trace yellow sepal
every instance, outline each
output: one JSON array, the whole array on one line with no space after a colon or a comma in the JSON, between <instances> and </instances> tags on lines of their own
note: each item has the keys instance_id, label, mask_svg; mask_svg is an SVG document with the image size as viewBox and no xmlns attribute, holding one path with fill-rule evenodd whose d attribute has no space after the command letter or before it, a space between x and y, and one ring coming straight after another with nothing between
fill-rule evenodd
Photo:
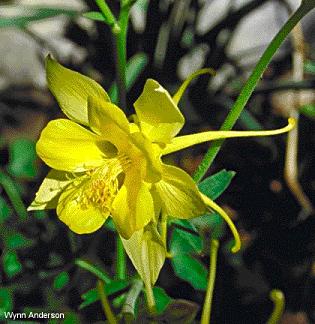
<instances>
[{"instance_id":1,"label":"yellow sepal","mask_svg":"<svg viewBox=\"0 0 315 324\"><path fill-rule=\"evenodd\" d=\"M109 97L104 89L95 81L79 73L64 67L56 61L49 55L46 57L46 72L48 87L55 97L65 115L74 121L84 125L88 125L88 115L87 113L88 97L91 96L95 97L103 101L110 101Z\"/></svg>"},{"instance_id":2,"label":"yellow sepal","mask_svg":"<svg viewBox=\"0 0 315 324\"><path fill-rule=\"evenodd\" d=\"M81 172L102 165L104 162L104 158L111 157L115 154L115 147L111 144L100 137L74 122L67 119L58 119L49 122L42 132L40 137L36 145L36 151L40 158L49 166L55 169L60 170L74 172Z\"/></svg>"}]
</instances>

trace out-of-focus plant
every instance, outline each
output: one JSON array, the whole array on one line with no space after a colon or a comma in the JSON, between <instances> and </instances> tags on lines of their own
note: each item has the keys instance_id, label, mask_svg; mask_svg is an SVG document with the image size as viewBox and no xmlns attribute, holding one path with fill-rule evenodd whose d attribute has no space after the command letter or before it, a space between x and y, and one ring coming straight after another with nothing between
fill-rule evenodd
<instances>
[{"instance_id":1,"label":"out-of-focus plant","mask_svg":"<svg viewBox=\"0 0 315 324\"><path fill-rule=\"evenodd\" d=\"M69 9L49 7L31 6L25 6L7 5L6 7L2 5L2 10L12 11L19 12L11 15L0 15L0 28L14 27L23 29L27 27L30 23L50 18L61 15L65 15L70 17L74 17L79 14L77 11Z\"/></svg>"}]
</instances>

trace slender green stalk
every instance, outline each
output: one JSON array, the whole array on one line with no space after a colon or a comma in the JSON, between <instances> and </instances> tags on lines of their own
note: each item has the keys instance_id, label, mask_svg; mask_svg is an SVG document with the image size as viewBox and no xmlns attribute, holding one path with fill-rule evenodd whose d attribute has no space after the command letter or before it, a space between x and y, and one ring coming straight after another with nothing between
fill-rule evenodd
<instances>
[{"instance_id":1,"label":"slender green stalk","mask_svg":"<svg viewBox=\"0 0 315 324\"><path fill-rule=\"evenodd\" d=\"M215 282L216 275L217 261L217 257L219 245L219 241L214 239L211 240L210 251L210 258L209 275L207 289L204 303L203 308L201 320L200 324L208 324L210 323L211 311L211 307L212 303L214 286Z\"/></svg>"},{"instance_id":2,"label":"slender green stalk","mask_svg":"<svg viewBox=\"0 0 315 324\"><path fill-rule=\"evenodd\" d=\"M273 302L274 304L274 308L272 313L267 322L267 324L276 324L280 323L281 317L283 313L285 306L285 299L284 294L279 290L275 289L270 292L270 298Z\"/></svg>"},{"instance_id":3,"label":"slender green stalk","mask_svg":"<svg viewBox=\"0 0 315 324\"><path fill-rule=\"evenodd\" d=\"M146 297L149 313L152 315L155 315L156 313L156 305L155 300L151 283L145 281L144 283L145 287Z\"/></svg>"},{"instance_id":4,"label":"slender green stalk","mask_svg":"<svg viewBox=\"0 0 315 324\"><path fill-rule=\"evenodd\" d=\"M105 315L109 323L110 324L118 324L118 322L111 308L107 297L104 291L104 283L100 280L98 280L97 285L97 289L100 299L104 312Z\"/></svg>"},{"instance_id":5,"label":"slender green stalk","mask_svg":"<svg viewBox=\"0 0 315 324\"><path fill-rule=\"evenodd\" d=\"M117 23L116 19L111 10L107 4L106 1L102 0L94 0L101 11L105 19L107 24L112 27L112 31L115 32L119 30L119 27Z\"/></svg>"},{"instance_id":6,"label":"slender green stalk","mask_svg":"<svg viewBox=\"0 0 315 324\"><path fill-rule=\"evenodd\" d=\"M98 6L102 12L108 23L112 28L112 32L114 39L115 54L116 76L116 80L118 91L119 105L122 109L126 111L126 75L127 59L126 50L127 34L129 15L130 8L132 4L129 0L125 4L124 0L121 4L120 12L118 22L112 13L105 0L95 0ZM124 248L120 238L117 234L116 244L117 262L117 277L120 279L126 279L126 256Z\"/></svg>"},{"instance_id":7,"label":"slender green stalk","mask_svg":"<svg viewBox=\"0 0 315 324\"><path fill-rule=\"evenodd\" d=\"M20 218L22 220L26 220L27 218L27 211L19 193L13 180L7 175L4 172L0 171L0 186L2 186L7 195L11 202L13 207Z\"/></svg>"},{"instance_id":8,"label":"slender green stalk","mask_svg":"<svg viewBox=\"0 0 315 324\"><path fill-rule=\"evenodd\" d=\"M255 88L261 76L267 67L273 56L284 40L290 32L301 19L310 11L315 7L315 0L305 0L297 10L290 18L273 39L263 54L243 88L235 103L221 127L220 130L231 130L236 122ZM213 142L196 171L194 175L194 179L196 182L200 181L207 171L218 153L224 141L225 140L218 140Z\"/></svg>"},{"instance_id":9,"label":"slender green stalk","mask_svg":"<svg viewBox=\"0 0 315 324\"><path fill-rule=\"evenodd\" d=\"M78 260L75 260L75 264L83 269L84 269L92 273L93 274L102 281L106 283L107 284L111 282L112 280L105 272L97 268L97 267L90 263L86 261L80 259L76 259Z\"/></svg>"},{"instance_id":10,"label":"slender green stalk","mask_svg":"<svg viewBox=\"0 0 315 324\"><path fill-rule=\"evenodd\" d=\"M121 240L118 234L117 233L116 246L116 255L117 259L116 268L117 278L122 280L126 279L126 254Z\"/></svg>"},{"instance_id":11,"label":"slender green stalk","mask_svg":"<svg viewBox=\"0 0 315 324\"><path fill-rule=\"evenodd\" d=\"M129 12L130 6L123 6L121 9L118 22L121 30L117 33L113 33L116 53L115 57L116 71L116 79L118 88L119 100L119 106L127 112L126 101L126 76L127 56L126 49L128 24L129 16Z\"/></svg>"}]
</instances>

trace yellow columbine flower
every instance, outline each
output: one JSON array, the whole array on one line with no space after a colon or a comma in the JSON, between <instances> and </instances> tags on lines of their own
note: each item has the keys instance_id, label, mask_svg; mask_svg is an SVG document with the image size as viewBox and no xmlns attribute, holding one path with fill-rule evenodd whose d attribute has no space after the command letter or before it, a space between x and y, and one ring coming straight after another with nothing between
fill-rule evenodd
<instances>
[{"instance_id":1,"label":"yellow columbine flower","mask_svg":"<svg viewBox=\"0 0 315 324\"><path fill-rule=\"evenodd\" d=\"M202 215L210 208L219 212L228 222L237 239L236 230L223 210L207 197L203 196L190 176L179 168L165 164L161 160L162 156L196 144L212 140L233 137L258 136L274 135L289 131L294 125L291 119L289 125L279 130L254 132L224 131L212 131L176 137L184 124L184 118L177 106L178 101L190 80L186 81L173 98L159 83L151 79L147 79L142 93L134 104L136 115L131 123L121 109L112 103L107 94L99 84L83 75L65 68L48 56L46 62L47 77L49 88L56 98L62 110L70 119L59 119L49 122L42 132L36 147L38 155L52 169L44 180L29 210L55 208L59 217L70 229L79 234L94 232L102 226L110 214L120 234L125 239L130 238L134 232L143 228L151 221L156 222L161 212L176 218L186 219Z\"/></svg>"}]
</instances>

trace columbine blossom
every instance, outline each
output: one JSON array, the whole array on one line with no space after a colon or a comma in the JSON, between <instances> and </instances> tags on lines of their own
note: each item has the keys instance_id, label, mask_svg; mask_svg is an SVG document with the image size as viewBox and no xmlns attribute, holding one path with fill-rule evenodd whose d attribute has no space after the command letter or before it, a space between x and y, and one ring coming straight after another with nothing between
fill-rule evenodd
<instances>
[{"instance_id":1,"label":"columbine blossom","mask_svg":"<svg viewBox=\"0 0 315 324\"><path fill-rule=\"evenodd\" d=\"M63 112L70 119L59 119L49 122L42 132L36 146L39 157L52 169L44 180L28 210L56 208L58 216L70 229L79 234L94 232L101 227L110 215L120 235L128 240L133 233L143 228L151 222L157 222L161 212L176 218L187 219L205 214L210 208L220 213L228 222L235 235L235 229L222 209L207 197L203 196L190 176L180 168L163 163L161 158L165 155L199 143L223 138L274 135L286 132L293 128L294 121L290 120L288 125L281 129L269 131L211 131L183 136L177 136L184 124L185 120L177 105L182 93L187 85L187 81L173 98L156 80L148 79L140 96L133 105L136 112L131 123L120 108L111 102L108 95L99 84L85 76L70 70L48 57L46 61L47 77L49 88L56 98Z\"/></svg>"}]
</instances>

